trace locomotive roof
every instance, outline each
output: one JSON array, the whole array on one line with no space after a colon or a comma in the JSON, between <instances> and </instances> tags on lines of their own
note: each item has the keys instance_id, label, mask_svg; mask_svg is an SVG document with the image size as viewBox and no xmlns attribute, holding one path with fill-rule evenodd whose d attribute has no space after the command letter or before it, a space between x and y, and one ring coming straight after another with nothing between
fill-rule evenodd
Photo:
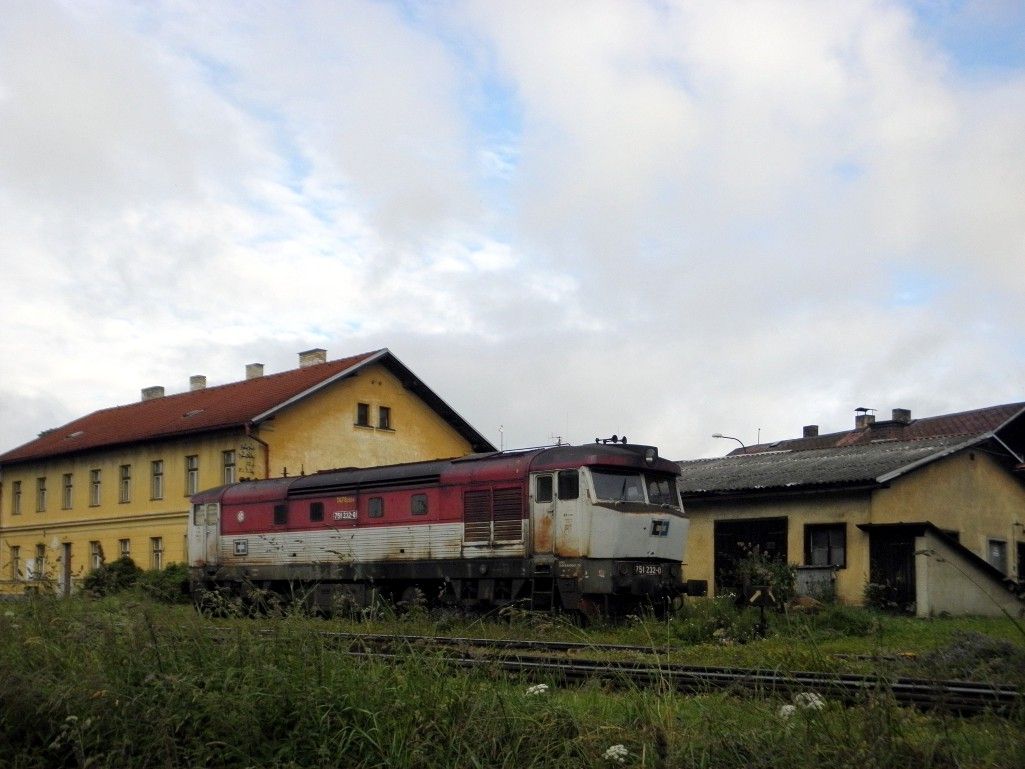
<instances>
[{"instance_id":1,"label":"locomotive roof","mask_svg":"<svg viewBox=\"0 0 1025 769\"><path fill-rule=\"evenodd\" d=\"M267 501L284 497L301 497L333 493L352 493L362 488L379 488L446 483L464 483L513 480L521 478L528 472L560 470L583 466L621 468L641 471L646 469L678 475L680 471L677 464L658 457L650 464L645 461L645 452L654 446L585 444L578 446L560 446L468 455L463 457L365 468L345 468L323 471L309 475L244 482L203 491L191 498L194 503L214 501L233 502Z\"/></svg>"}]
</instances>

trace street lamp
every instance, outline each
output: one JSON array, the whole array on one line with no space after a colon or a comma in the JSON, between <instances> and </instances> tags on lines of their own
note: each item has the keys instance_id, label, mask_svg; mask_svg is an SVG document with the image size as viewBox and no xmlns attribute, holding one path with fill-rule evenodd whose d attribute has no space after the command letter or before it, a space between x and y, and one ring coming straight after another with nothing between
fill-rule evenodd
<instances>
[{"instance_id":1,"label":"street lamp","mask_svg":"<svg viewBox=\"0 0 1025 769\"><path fill-rule=\"evenodd\" d=\"M719 433L714 433L711 437L719 439L727 439L737 441L746 451L746 445L738 438L731 436L726 435Z\"/></svg>"}]
</instances>

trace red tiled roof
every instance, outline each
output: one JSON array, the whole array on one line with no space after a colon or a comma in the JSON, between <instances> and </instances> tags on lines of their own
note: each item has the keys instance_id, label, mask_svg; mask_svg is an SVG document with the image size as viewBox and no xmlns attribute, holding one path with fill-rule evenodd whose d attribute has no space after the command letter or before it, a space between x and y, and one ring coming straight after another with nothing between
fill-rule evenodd
<instances>
[{"instance_id":1,"label":"red tiled roof","mask_svg":"<svg viewBox=\"0 0 1025 769\"><path fill-rule=\"evenodd\" d=\"M864 445L882 441L905 441L943 437L979 435L996 430L1025 409L1025 403L1019 402L955 413L915 419L907 424L891 421L878 421L865 428L804 438L797 438L739 448L730 453L735 455L758 453L768 451L795 451Z\"/></svg>"},{"instance_id":2,"label":"red tiled roof","mask_svg":"<svg viewBox=\"0 0 1025 769\"><path fill-rule=\"evenodd\" d=\"M83 450L241 426L347 371L389 354L387 350L380 350L246 380L100 410L44 433L38 438L1 455L0 464L78 452Z\"/></svg>"}]
</instances>

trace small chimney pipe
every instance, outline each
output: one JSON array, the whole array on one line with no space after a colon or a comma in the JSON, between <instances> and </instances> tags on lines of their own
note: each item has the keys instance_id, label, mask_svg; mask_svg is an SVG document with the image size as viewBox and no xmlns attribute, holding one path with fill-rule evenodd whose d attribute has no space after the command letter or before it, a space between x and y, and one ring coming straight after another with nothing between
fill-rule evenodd
<instances>
[{"instance_id":1,"label":"small chimney pipe","mask_svg":"<svg viewBox=\"0 0 1025 769\"><path fill-rule=\"evenodd\" d=\"M248 380L262 377L264 373L264 363L251 363L246 365L246 379Z\"/></svg>"},{"instance_id":2,"label":"small chimney pipe","mask_svg":"<svg viewBox=\"0 0 1025 769\"><path fill-rule=\"evenodd\" d=\"M150 387L142 388L141 393L141 400L146 401L164 397L165 391L164 386L152 386Z\"/></svg>"},{"instance_id":3,"label":"small chimney pipe","mask_svg":"<svg viewBox=\"0 0 1025 769\"><path fill-rule=\"evenodd\" d=\"M313 348L299 353L299 367L303 368L314 365L321 364L326 362L326 350L322 348Z\"/></svg>"},{"instance_id":4,"label":"small chimney pipe","mask_svg":"<svg viewBox=\"0 0 1025 769\"><path fill-rule=\"evenodd\" d=\"M190 391L195 391L205 389L207 385L207 379L205 375L192 375L190 378Z\"/></svg>"},{"instance_id":5,"label":"small chimney pipe","mask_svg":"<svg viewBox=\"0 0 1025 769\"><path fill-rule=\"evenodd\" d=\"M803 438L817 437L819 434L819 425L805 425L803 428Z\"/></svg>"},{"instance_id":6,"label":"small chimney pipe","mask_svg":"<svg viewBox=\"0 0 1025 769\"><path fill-rule=\"evenodd\" d=\"M911 412L909 409L895 408L892 411L892 421L903 424L909 424L911 421Z\"/></svg>"}]
</instances>

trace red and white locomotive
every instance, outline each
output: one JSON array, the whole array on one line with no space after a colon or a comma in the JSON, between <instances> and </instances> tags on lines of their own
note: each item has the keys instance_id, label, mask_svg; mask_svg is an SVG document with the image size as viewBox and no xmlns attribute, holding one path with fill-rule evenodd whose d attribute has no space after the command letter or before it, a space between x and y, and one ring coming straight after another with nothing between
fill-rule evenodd
<instances>
[{"instance_id":1,"label":"red and white locomotive","mask_svg":"<svg viewBox=\"0 0 1025 769\"><path fill-rule=\"evenodd\" d=\"M316 605L327 608L341 600L363 606L380 594L397 601L421 595L444 604L489 607L514 603L527 607L623 613L647 603L659 603L683 592L681 565L688 528L676 484L679 467L659 457L655 446L590 444L471 455L463 458L366 468L324 471L311 475L239 482L193 495L188 535L193 588L230 587L242 593L252 586L293 594L299 585Z\"/></svg>"}]
</instances>

